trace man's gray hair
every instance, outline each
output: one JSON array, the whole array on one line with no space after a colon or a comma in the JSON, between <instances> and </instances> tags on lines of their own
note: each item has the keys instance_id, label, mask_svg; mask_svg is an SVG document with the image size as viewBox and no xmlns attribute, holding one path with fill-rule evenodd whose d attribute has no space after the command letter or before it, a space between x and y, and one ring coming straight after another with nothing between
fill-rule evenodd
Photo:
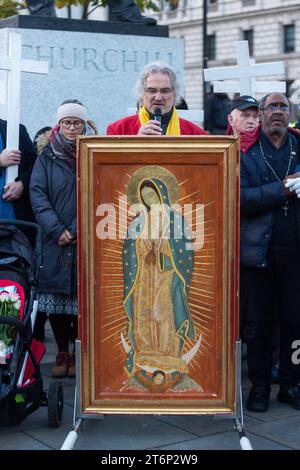
<instances>
[{"instance_id":1,"label":"man's gray hair","mask_svg":"<svg viewBox=\"0 0 300 470\"><path fill-rule=\"evenodd\" d=\"M275 94L277 95L281 95L287 99L289 105L289 109L291 108L291 104L289 99L287 98L285 94L282 93L272 92L262 97L259 103L259 110L262 111L264 110L266 101L268 97Z\"/></svg>"},{"instance_id":2,"label":"man's gray hair","mask_svg":"<svg viewBox=\"0 0 300 470\"><path fill-rule=\"evenodd\" d=\"M170 78L171 86L174 93L175 104L180 100L179 91L179 86L176 74L174 70L168 65L162 62L154 62L146 65L141 71L137 81L135 89L136 89L136 96L139 103L142 99L143 95L146 81L150 74L155 73L167 74Z\"/></svg>"}]
</instances>

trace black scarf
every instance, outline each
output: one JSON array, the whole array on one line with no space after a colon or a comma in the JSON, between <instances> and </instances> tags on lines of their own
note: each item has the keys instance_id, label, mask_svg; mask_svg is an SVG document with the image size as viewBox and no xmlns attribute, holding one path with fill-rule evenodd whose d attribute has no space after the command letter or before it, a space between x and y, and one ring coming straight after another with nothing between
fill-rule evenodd
<instances>
[{"instance_id":1,"label":"black scarf","mask_svg":"<svg viewBox=\"0 0 300 470\"><path fill-rule=\"evenodd\" d=\"M75 171L76 169L76 140L67 140L61 132L59 127L54 129L51 138L50 143L52 150L56 157L61 159L65 161L70 168Z\"/></svg>"}]
</instances>

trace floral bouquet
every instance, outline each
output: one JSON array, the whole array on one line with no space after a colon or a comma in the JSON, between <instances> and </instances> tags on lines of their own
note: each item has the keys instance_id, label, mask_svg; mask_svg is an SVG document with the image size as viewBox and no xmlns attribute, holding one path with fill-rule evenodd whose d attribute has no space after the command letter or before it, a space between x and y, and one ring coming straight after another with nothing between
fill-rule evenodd
<instances>
[{"instance_id":1,"label":"floral bouquet","mask_svg":"<svg viewBox=\"0 0 300 470\"><path fill-rule=\"evenodd\" d=\"M7 287L0 287L0 316L5 317L9 317L19 319L19 315L21 307L21 303L19 295L16 291L15 286L11 286ZM0 364L5 364L7 358L13 351L13 347L15 339L15 327L10 325L4 324L0 324Z\"/></svg>"}]
</instances>

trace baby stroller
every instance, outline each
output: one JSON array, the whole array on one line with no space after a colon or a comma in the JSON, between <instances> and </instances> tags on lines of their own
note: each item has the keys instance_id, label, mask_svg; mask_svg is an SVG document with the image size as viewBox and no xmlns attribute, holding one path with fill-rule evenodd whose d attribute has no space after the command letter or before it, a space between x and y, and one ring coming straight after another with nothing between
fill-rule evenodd
<instances>
[{"instance_id":1,"label":"baby stroller","mask_svg":"<svg viewBox=\"0 0 300 470\"><path fill-rule=\"evenodd\" d=\"M48 422L50 426L57 427L61 424L63 409L63 388L60 382L52 382L47 395L43 390L43 384L39 364L45 352L44 344L32 338L32 333L38 308L38 303L36 299L38 273L42 258L41 253L41 228L36 224L15 220L8 220L0 219L0 298L4 303L5 299L18 301L18 318L7 315L0 315L0 357L0 425L17 425L40 406L48 406ZM14 342L9 347L4 343Z\"/></svg>"}]
</instances>

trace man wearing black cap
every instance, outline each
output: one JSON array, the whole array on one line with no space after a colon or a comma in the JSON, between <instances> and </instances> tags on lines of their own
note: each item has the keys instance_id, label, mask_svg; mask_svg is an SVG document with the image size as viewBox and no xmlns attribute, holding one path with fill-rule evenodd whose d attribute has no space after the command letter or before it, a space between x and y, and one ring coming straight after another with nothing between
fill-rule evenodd
<instances>
[{"instance_id":1,"label":"man wearing black cap","mask_svg":"<svg viewBox=\"0 0 300 470\"><path fill-rule=\"evenodd\" d=\"M280 325L280 335L279 392L277 396L278 400L300 411L300 365L296 351L300 336L300 200L296 197L295 190L285 186L287 180L298 177L297 168L300 162L300 135L295 131L288 128L290 108L289 100L283 95L278 93L271 93L262 99L259 106L261 123L257 137L246 152L241 152L241 221L240 244L241 278L241 312L244 319L242 326L243 336L247 344L247 357L249 378L253 384L247 402L247 408L252 411L261 412L268 410L270 390L272 361L272 330L278 314Z\"/></svg>"},{"instance_id":2,"label":"man wearing black cap","mask_svg":"<svg viewBox=\"0 0 300 470\"><path fill-rule=\"evenodd\" d=\"M258 111L259 105L255 98L250 96L244 95L232 101L231 110L230 114L228 116L228 121L232 129L234 135L238 137L241 133L248 132L253 132L258 127L259 123L259 113Z\"/></svg>"}]
</instances>

